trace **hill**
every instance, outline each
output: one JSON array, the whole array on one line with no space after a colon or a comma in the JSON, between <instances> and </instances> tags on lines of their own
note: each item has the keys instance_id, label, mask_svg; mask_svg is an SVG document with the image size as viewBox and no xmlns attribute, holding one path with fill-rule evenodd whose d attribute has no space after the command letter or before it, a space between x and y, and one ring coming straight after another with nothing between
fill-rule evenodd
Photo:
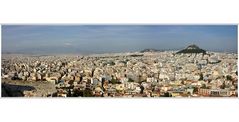
<instances>
[{"instance_id":1,"label":"hill","mask_svg":"<svg viewBox=\"0 0 239 122\"><path fill-rule=\"evenodd\" d=\"M153 49L145 49L141 51L140 52L140 53L151 52L157 52L161 50Z\"/></svg>"},{"instance_id":2,"label":"hill","mask_svg":"<svg viewBox=\"0 0 239 122\"><path fill-rule=\"evenodd\" d=\"M200 48L196 45L189 45L188 47L184 49L177 52L177 54L182 53L201 53L206 54L206 51Z\"/></svg>"}]
</instances>

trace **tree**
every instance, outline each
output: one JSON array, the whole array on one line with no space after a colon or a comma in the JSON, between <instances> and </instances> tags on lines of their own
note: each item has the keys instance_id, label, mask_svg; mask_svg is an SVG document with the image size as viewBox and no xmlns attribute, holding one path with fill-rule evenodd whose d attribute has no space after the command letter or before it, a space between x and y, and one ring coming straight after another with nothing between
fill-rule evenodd
<instances>
[{"instance_id":1,"label":"tree","mask_svg":"<svg viewBox=\"0 0 239 122\"><path fill-rule=\"evenodd\" d=\"M93 97L92 91L89 89L85 89L83 92L83 97Z\"/></svg>"},{"instance_id":2,"label":"tree","mask_svg":"<svg viewBox=\"0 0 239 122\"><path fill-rule=\"evenodd\" d=\"M227 74L226 79L232 81L232 76L228 75Z\"/></svg>"},{"instance_id":3,"label":"tree","mask_svg":"<svg viewBox=\"0 0 239 122\"><path fill-rule=\"evenodd\" d=\"M204 74L200 73L200 77L199 80L203 80L203 75Z\"/></svg>"},{"instance_id":4,"label":"tree","mask_svg":"<svg viewBox=\"0 0 239 122\"><path fill-rule=\"evenodd\" d=\"M181 84L185 85L185 81L181 81Z\"/></svg>"},{"instance_id":5,"label":"tree","mask_svg":"<svg viewBox=\"0 0 239 122\"><path fill-rule=\"evenodd\" d=\"M72 90L68 89L68 93L67 96L71 97L72 96L71 91Z\"/></svg>"},{"instance_id":6,"label":"tree","mask_svg":"<svg viewBox=\"0 0 239 122\"><path fill-rule=\"evenodd\" d=\"M202 84L202 87L200 88L206 89L206 87L207 89L206 84Z\"/></svg>"},{"instance_id":7,"label":"tree","mask_svg":"<svg viewBox=\"0 0 239 122\"><path fill-rule=\"evenodd\" d=\"M140 89L141 89L140 94L143 94L144 88L141 84Z\"/></svg>"},{"instance_id":8,"label":"tree","mask_svg":"<svg viewBox=\"0 0 239 122\"><path fill-rule=\"evenodd\" d=\"M194 87L193 89L193 93L198 93L198 87Z\"/></svg>"},{"instance_id":9,"label":"tree","mask_svg":"<svg viewBox=\"0 0 239 122\"><path fill-rule=\"evenodd\" d=\"M117 82L117 80L113 78L112 78L111 82L112 84L116 84Z\"/></svg>"},{"instance_id":10,"label":"tree","mask_svg":"<svg viewBox=\"0 0 239 122\"><path fill-rule=\"evenodd\" d=\"M225 89L226 86L224 81L223 83L220 87L221 89Z\"/></svg>"},{"instance_id":11,"label":"tree","mask_svg":"<svg viewBox=\"0 0 239 122\"><path fill-rule=\"evenodd\" d=\"M172 97L172 96L169 92L165 92L167 93L164 93L164 97Z\"/></svg>"},{"instance_id":12,"label":"tree","mask_svg":"<svg viewBox=\"0 0 239 122\"><path fill-rule=\"evenodd\" d=\"M72 96L75 97L79 97L79 96L83 97L83 91L81 90L75 89Z\"/></svg>"},{"instance_id":13,"label":"tree","mask_svg":"<svg viewBox=\"0 0 239 122\"><path fill-rule=\"evenodd\" d=\"M134 80L130 78L129 78L128 82L134 82Z\"/></svg>"}]
</instances>

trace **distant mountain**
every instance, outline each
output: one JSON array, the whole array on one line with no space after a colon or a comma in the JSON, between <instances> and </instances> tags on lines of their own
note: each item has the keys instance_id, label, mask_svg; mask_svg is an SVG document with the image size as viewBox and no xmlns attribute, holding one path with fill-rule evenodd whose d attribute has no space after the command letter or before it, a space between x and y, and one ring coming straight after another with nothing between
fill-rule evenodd
<instances>
[{"instance_id":1,"label":"distant mountain","mask_svg":"<svg viewBox=\"0 0 239 122\"><path fill-rule=\"evenodd\" d=\"M151 52L157 52L161 50L151 49L145 49L139 52L142 52L140 53Z\"/></svg>"},{"instance_id":2,"label":"distant mountain","mask_svg":"<svg viewBox=\"0 0 239 122\"><path fill-rule=\"evenodd\" d=\"M188 47L184 49L177 52L177 54L182 53L201 53L206 54L206 51L202 49L201 49L196 45L189 45Z\"/></svg>"}]
</instances>

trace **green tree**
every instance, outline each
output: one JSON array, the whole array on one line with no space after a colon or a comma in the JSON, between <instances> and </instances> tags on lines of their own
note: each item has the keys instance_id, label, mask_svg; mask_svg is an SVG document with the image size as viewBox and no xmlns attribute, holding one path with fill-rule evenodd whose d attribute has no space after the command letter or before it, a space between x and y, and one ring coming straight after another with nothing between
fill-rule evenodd
<instances>
[{"instance_id":1,"label":"green tree","mask_svg":"<svg viewBox=\"0 0 239 122\"><path fill-rule=\"evenodd\" d=\"M83 97L93 97L92 91L89 89L85 89L83 92Z\"/></svg>"},{"instance_id":2,"label":"green tree","mask_svg":"<svg viewBox=\"0 0 239 122\"><path fill-rule=\"evenodd\" d=\"M227 74L226 79L232 81L232 76L228 75Z\"/></svg>"},{"instance_id":3,"label":"green tree","mask_svg":"<svg viewBox=\"0 0 239 122\"><path fill-rule=\"evenodd\" d=\"M128 82L134 82L134 80L130 78L129 78Z\"/></svg>"},{"instance_id":4,"label":"green tree","mask_svg":"<svg viewBox=\"0 0 239 122\"><path fill-rule=\"evenodd\" d=\"M117 82L117 80L113 78L112 78L111 82L112 84L116 84Z\"/></svg>"},{"instance_id":5,"label":"green tree","mask_svg":"<svg viewBox=\"0 0 239 122\"><path fill-rule=\"evenodd\" d=\"M206 89L206 87L207 89L206 84L202 84L201 88Z\"/></svg>"}]
</instances>

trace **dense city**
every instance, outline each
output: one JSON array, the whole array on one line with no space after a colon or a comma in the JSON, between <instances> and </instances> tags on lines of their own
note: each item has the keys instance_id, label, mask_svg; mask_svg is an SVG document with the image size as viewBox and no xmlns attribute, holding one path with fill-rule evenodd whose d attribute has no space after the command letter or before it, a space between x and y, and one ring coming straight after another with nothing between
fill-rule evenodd
<instances>
[{"instance_id":1,"label":"dense city","mask_svg":"<svg viewBox=\"0 0 239 122\"><path fill-rule=\"evenodd\" d=\"M2 93L4 89L5 96L43 97L237 97L238 93L238 80L237 61L238 55L234 53L211 52L207 50L207 53L176 53L176 51L154 51L149 50L142 52L119 53L99 54L81 56L73 55L24 55L2 54L2 61L1 75L2 79ZM34 88L35 86L31 89L24 88L20 89L17 87L20 94L15 94L11 90L11 83L19 84L17 82L27 85L28 82L33 84L38 83L38 85L45 84L41 90L44 91L39 93L38 89ZM193 46L186 47L189 51ZM53 86L50 88L46 86Z\"/></svg>"}]
</instances>

